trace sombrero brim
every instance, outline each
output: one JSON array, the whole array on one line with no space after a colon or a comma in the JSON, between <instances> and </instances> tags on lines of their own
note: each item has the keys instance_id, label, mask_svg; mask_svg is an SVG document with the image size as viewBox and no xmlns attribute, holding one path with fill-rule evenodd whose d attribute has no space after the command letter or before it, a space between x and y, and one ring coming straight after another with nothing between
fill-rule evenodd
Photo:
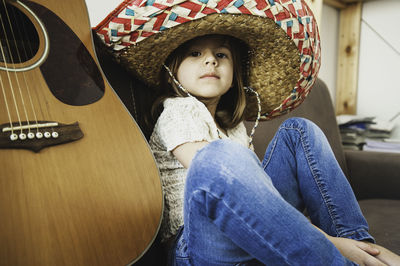
<instances>
[{"instance_id":1,"label":"sombrero brim","mask_svg":"<svg viewBox=\"0 0 400 266\"><path fill-rule=\"evenodd\" d=\"M163 64L171 52L185 42L196 37L211 34L221 34L233 36L245 42L249 46L248 78L248 85L260 94L263 119L269 119L275 116L285 113L299 105L307 95L314 81L319 68L319 37L315 27L309 30L316 38L309 38L311 34L306 32L306 36L302 36L302 40L296 44L291 36L274 20L268 17L246 14L214 13L165 29L153 34L117 53L117 58L122 65L150 86L158 86L160 74ZM246 118L254 118L257 113L257 105L255 97L248 97L246 113ZM304 43L307 48L303 49ZM311 41L315 43L306 44Z\"/></svg>"}]
</instances>

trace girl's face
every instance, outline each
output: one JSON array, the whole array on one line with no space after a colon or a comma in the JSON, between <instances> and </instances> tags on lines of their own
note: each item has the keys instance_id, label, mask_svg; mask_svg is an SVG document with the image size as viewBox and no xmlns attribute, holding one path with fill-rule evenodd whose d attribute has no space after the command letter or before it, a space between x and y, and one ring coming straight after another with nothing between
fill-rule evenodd
<instances>
[{"instance_id":1,"label":"girl's face","mask_svg":"<svg viewBox=\"0 0 400 266\"><path fill-rule=\"evenodd\" d=\"M194 96L205 99L218 99L228 91L232 85L233 81L233 63L231 51L224 43L222 39L215 36L201 38L189 46L177 71L177 78L179 81L188 92Z\"/></svg>"}]
</instances>

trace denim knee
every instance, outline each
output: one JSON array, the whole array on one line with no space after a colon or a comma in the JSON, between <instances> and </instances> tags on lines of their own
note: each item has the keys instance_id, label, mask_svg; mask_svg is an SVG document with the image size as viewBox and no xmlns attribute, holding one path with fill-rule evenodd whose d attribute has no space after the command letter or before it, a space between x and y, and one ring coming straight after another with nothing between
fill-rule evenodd
<instances>
[{"instance_id":1,"label":"denim knee","mask_svg":"<svg viewBox=\"0 0 400 266\"><path fill-rule=\"evenodd\" d=\"M221 140L217 140L210 143L199 151L192 160L189 172L199 172L204 171L209 172L212 167L216 172L225 171L232 169L234 172L236 167L241 167L245 162L249 162L259 164L259 160L255 153L249 149L231 140L225 139Z\"/></svg>"},{"instance_id":2,"label":"denim knee","mask_svg":"<svg viewBox=\"0 0 400 266\"><path fill-rule=\"evenodd\" d=\"M312 121L305 118L297 117L293 117L285 120L280 126L280 128L298 129L300 132L315 131L322 133L321 129Z\"/></svg>"},{"instance_id":3,"label":"denim knee","mask_svg":"<svg viewBox=\"0 0 400 266\"><path fill-rule=\"evenodd\" d=\"M331 150L331 147L330 147L326 137L322 130L313 122L305 118L296 117L292 117L284 121L280 126L277 133L283 133L282 136L286 136L294 145L299 144L303 145L307 150L310 145L321 148L324 147L324 149Z\"/></svg>"},{"instance_id":4,"label":"denim knee","mask_svg":"<svg viewBox=\"0 0 400 266\"><path fill-rule=\"evenodd\" d=\"M279 193L273 185L271 179L264 170L258 158L254 152L247 148L230 140L218 140L211 143L199 151L193 159L187 175L185 191L185 200L188 200L195 195L211 195L216 199L230 200L241 194L245 197L247 192L251 194L255 191L261 189L269 191L269 196L280 197Z\"/></svg>"},{"instance_id":5,"label":"denim knee","mask_svg":"<svg viewBox=\"0 0 400 266\"><path fill-rule=\"evenodd\" d=\"M253 169L259 168L262 169L260 161L253 151L233 141L224 139L225 140L217 140L212 142L200 150L193 159L187 175L186 187L190 189L202 189L206 190L212 186L218 186L221 188L225 187L227 183L231 184L239 179L247 179L247 173Z\"/></svg>"}]
</instances>

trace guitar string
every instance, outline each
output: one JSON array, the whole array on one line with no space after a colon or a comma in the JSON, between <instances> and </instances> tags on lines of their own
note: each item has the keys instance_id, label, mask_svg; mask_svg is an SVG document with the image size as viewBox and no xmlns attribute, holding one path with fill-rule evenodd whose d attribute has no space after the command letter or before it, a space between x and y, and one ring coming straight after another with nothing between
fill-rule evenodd
<instances>
[{"instance_id":1,"label":"guitar string","mask_svg":"<svg viewBox=\"0 0 400 266\"><path fill-rule=\"evenodd\" d=\"M5 106L6 108L9 121L11 130L11 135L15 134L14 133L13 128L11 115L10 110L8 105L7 96L1 75L0 76L0 84L2 88L3 98L4 96ZM5 57L3 49L3 45L0 37L0 47L2 58L4 59L4 63L7 69L7 64L5 58ZM1 18L1 13L0 15L0 20Z\"/></svg>"},{"instance_id":2,"label":"guitar string","mask_svg":"<svg viewBox=\"0 0 400 266\"><path fill-rule=\"evenodd\" d=\"M11 46L8 39L4 23L3 19L2 21L2 25L4 32L9 54L10 54L10 59L13 70L16 82L22 105L22 108L24 112L26 118L26 122L28 126L29 131L28 131L30 134L30 126L29 119L22 91L17 72L15 70L15 66L14 59L12 55ZM12 37L12 38L15 42L18 57L20 58L16 43L15 38L13 27L10 19L5 1L6 0L3 0L3 4L9 25ZM21 133L22 135L23 131L22 127L21 126ZM20 120L20 125L21 125L21 121ZM18 108L18 106L15 107Z\"/></svg>"},{"instance_id":3,"label":"guitar string","mask_svg":"<svg viewBox=\"0 0 400 266\"><path fill-rule=\"evenodd\" d=\"M51 121L51 117L50 113L49 108L44 109L47 111L47 115L44 115L43 107L42 109L43 104L41 104L41 99L45 97L40 97L44 90L46 89L43 87L43 83L39 82L37 82L36 85L39 89L32 90L34 91L35 98L38 103L40 114L42 118L47 117L49 121L50 119ZM33 57L34 54L32 46L30 42L28 41L29 54ZM25 26L25 23L22 24L22 29L24 30L25 36L28 36L28 32ZM29 37L26 38L29 39ZM39 129L36 130L39 131Z\"/></svg>"},{"instance_id":4,"label":"guitar string","mask_svg":"<svg viewBox=\"0 0 400 266\"><path fill-rule=\"evenodd\" d=\"M47 118L44 120L52 121L53 119L52 120L51 108L43 95L43 93L49 88L45 87L44 88L44 83L39 81L35 83L36 87L37 88L33 90L36 102L39 103L35 106L37 107L42 118ZM24 32L24 34L20 36L26 36L26 39L29 40L29 36L28 31L26 28L26 20L22 20L21 13L19 13L20 20L18 21L23 21L21 29L22 28ZM27 46L29 49L29 53L32 58L34 56L34 52L30 41L27 42ZM22 46L24 47L25 56L27 57L27 53L25 47L26 46ZM37 126L37 135L39 132L39 126ZM54 127L51 128L52 132L56 131L55 130ZM44 104L42 103L42 99L44 99ZM42 106L45 106L44 110L43 110ZM33 105L32 103L32 107L33 109ZM46 116L45 114L46 111Z\"/></svg>"},{"instance_id":5,"label":"guitar string","mask_svg":"<svg viewBox=\"0 0 400 266\"><path fill-rule=\"evenodd\" d=\"M25 72L22 72L26 90L27 92L30 105L33 115L36 127L36 132L39 132L39 129L37 116L30 91L30 87L28 84L26 77ZM24 40L24 35L21 31L21 27L24 30L25 36L28 36L25 26L24 21L21 16L21 13L18 13L18 19L14 9L12 9L12 15L15 20L16 23L18 24L16 28L17 28L18 36L22 39L20 40ZM25 58L29 58L26 50L25 43L24 41L21 41L22 48ZM28 44L30 49L31 53L30 55L33 56L32 47L31 49L29 38L26 38ZM16 46L17 46L16 39L14 35L14 41ZM21 63L21 57L19 53L18 54L19 60ZM19 24L19 22L22 22L22 25ZM41 107L40 103L38 107ZM30 133L30 127L29 129L28 133L29 131Z\"/></svg>"},{"instance_id":6,"label":"guitar string","mask_svg":"<svg viewBox=\"0 0 400 266\"><path fill-rule=\"evenodd\" d=\"M2 56L4 60L5 69L8 79L10 85L11 93L14 103L16 109L16 113L18 120L19 124L22 130L22 125L18 108L17 107L16 99L14 91L13 86L8 68L8 66L3 47L3 44L1 44L1 50ZM0 19L5 36L7 35L4 28L3 19L0 13ZM12 119L10 123L11 130L13 133L13 124ZM5 100L7 101L6 97Z\"/></svg>"}]
</instances>

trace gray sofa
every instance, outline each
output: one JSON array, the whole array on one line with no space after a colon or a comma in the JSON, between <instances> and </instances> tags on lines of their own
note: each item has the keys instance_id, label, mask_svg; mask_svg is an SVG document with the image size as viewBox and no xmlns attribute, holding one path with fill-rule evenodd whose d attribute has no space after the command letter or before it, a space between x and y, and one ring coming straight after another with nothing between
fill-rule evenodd
<instances>
[{"instance_id":1,"label":"gray sofa","mask_svg":"<svg viewBox=\"0 0 400 266\"><path fill-rule=\"evenodd\" d=\"M334 112L334 108L332 102L327 86L323 81L317 80L311 92L304 102L299 107L288 114L270 121L261 122L257 129L253 141L257 155L262 158L268 143L272 138L280 123L286 119L294 116L307 118L313 121L322 129L331 145L333 151L337 159L348 179L355 193L364 214L370 226L370 231L380 245L384 246L400 255L400 154L347 150L343 150L341 143L340 135ZM246 122L246 126L249 130L253 126L253 122Z\"/></svg>"}]
</instances>

